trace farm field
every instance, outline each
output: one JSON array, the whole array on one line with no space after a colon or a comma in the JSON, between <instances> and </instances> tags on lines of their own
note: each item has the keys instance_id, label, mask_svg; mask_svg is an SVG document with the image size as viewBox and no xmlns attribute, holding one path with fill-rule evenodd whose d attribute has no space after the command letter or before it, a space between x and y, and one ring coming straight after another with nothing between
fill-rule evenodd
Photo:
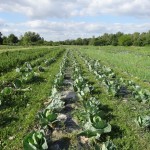
<instances>
[{"instance_id":1,"label":"farm field","mask_svg":"<svg viewBox=\"0 0 150 150\"><path fill-rule=\"evenodd\" d=\"M1 45L0 48L0 53L10 51L18 51L31 49L35 49L36 48L37 49L46 48L49 46L11 46L5 45ZM50 47L52 47L51 45ZM55 45L55 47L56 47L56 46Z\"/></svg>"},{"instance_id":2,"label":"farm field","mask_svg":"<svg viewBox=\"0 0 150 150\"><path fill-rule=\"evenodd\" d=\"M150 148L150 95L149 89L150 79L149 67L150 62L149 47L117 47L109 46L103 47L81 46L66 46L62 47L40 47L31 48L18 51L18 48L12 48L12 50L6 52L5 47L0 54L0 133L0 149L5 150L16 150L21 149L30 150L42 150L46 149L51 150L80 150L84 149L91 150L149 150Z\"/></svg>"},{"instance_id":3,"label":"farm field","mask_svg":"<svg viewBox=\"0 0 150 150\"><path fill-rule=\"evenodd\" d=\"M1 93L0 98L1 102L0 111L0 127L1 125L0 131L1 147L4 147L4 149L21 149L22 144L21 140L26 132L32 128L35 121L35 115L42 106L43 101L46 99L50 92L49 89L51 88L53 79L59 68L60 63L64 50L57 48L53 49L49 48L37 50L36 49L32 50L23 51L23 52L16 51L8 53L10 56L10 58L8 54L8 60L6 64L6 68L12 64L14 65L7 68L11 68L1 73L0 86ZM5 56L5 52L0 55L4 55L1 61L2 65L5 60L7 59L3 59ZM20 65L19 62L15 60L18 59L22 61ZM15 137L14 141L8 139ZM21 52L22 60L20 56L19 58ZM1 67L5 69L5 66ZM26 54L31 54L29 56ZM25 53L26 55L22 55ZM15 67L16 62L17 64ZM15 145L15 147L12 146Z\"/></svg>"},{"instance_id":4,"label":"farm field","mask_svg":"<svg viewBox=\"0 0 150 150\"><path fill-rule=\"evenodd\" d=\"M128 75L126 76L137 78L145 82L149 82L150 80L150 66L149 68L150 60L150 54L149 52L150 48L148 47L130 47L116 46L118 47L112 46L102 46L100 47L87 47L81 48L81 49L91 57L95 59L99 59L100 61L106 65L111 67L117 71L121 73L121 72Z\"/></svg>"}]
</instances>

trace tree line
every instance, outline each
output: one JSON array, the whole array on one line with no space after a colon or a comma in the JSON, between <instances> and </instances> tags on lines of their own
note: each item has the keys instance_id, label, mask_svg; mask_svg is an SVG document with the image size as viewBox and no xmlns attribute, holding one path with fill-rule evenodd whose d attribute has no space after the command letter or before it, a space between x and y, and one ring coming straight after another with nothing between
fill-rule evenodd
<instances>
[{"instance_id":1,"label":"tree line","mask_svg":"<svg viewBox=\"0 0 150 150\"><path fill-rule=\"evenodd\" d=\"M16 35L12 34L11 34L7 36L3 36L1 32L0 33L0 44L3 45L43 45L45 41L44 42L44 38L41 37L38 33L32 32L28 31L30 32L25 32L24 35L23 35L18 38Z\"/></svg>"},{"instance_id":2,"label":"tree line","mask_svg":"<svg viewBox=\"0 0 150 150\"><path fill-rule=\"evenodd\" d=\"M53 46L62 45L86 45L103 46L107 45L120 46L143 46L150 45L150 31L141 33L137 32L136 32L132 34L125 34L121 32L117 32L116 34L111 34L105 33L101 36L96 37L94 36L90 38L78 38L74 40L70 40L69 38L68 40L53 42L55 41L47 41L37 33L28 31L29 32L25 32L19 39L16 35L12 34L11 34L7 36L3 36L1 32L0 33L0 44L3 45L49 45Z\"/></svg>"},{"instance_id":3,"label":"tree line","mask_svg":"<svg viewBox=\"0 0 150 150\"><path fill-rule=\"evenodd\" d=\"M146 32L144 32L142 33L136 32L132 34L125 34L121 32L117 32L116 34L110 34L106 33L101 36L97 37L93 36L92 38L78 38L75 40L70 40L60 41L61 44L68 45L86 45L103 46L107 45L120 46L143 46L150 45L150 31Z\"/></svg>"}]
</instances>

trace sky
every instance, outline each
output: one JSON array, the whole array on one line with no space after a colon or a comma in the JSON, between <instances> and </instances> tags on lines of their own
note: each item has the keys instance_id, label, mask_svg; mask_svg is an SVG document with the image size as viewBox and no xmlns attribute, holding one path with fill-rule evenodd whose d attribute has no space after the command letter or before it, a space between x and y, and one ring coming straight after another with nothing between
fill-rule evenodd
<instances>
[{"instance_id":1,"label":"sky","mask_svg":"<svg viewBox=\"0 0 150 150\"><path fill-rule=\"evenodd\" d=\"M102 35L105 33L115 33L119 31L124 33L145 32L150 31L150 0L0 0L0 31L3 35L7 36L12 33L19 37L28 31L39 33L44 39L50 41L50 40L57 41L69 39L83 38Z\"/></svg>"}]
</instances>

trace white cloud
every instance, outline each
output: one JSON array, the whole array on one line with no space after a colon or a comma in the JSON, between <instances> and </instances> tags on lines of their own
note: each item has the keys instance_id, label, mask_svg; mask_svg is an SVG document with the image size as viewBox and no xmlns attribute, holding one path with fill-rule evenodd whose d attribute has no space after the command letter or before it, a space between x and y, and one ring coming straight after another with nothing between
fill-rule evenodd
<instances>
[{"instance_id":1,"label":"white cloud","mask_svg":"<svg viewBox=\"0 0 150 150\"><path fill-rule=\"evenodd\" d=\"M139 32L148 31L150 26L150 23L134 24L126 24L116 23L110 24L100 23L96 23L76 22L51 22L44 20L37 20L33 21L29 21L24 23L19 23L15 24L11 23L7 23L3 21L0 21L1 33L2 31L3 35L7 35L11 33L13 33L18 36L19 36L25 32L30 31L36 32L38 33L47 40L56 40L74 39L80 37L84 38L87 37L92 37L93 35L98 36L103 34L104 33L115 33L119 31L126 33L132 33L137 31Z\"/></svg>"},{"instance_id":2,"label":"white cloud","mask_svg":"<svg viewBox=\"0 0 150 150\"><path fill-rule=\"evenodd\" d=\"M37 18L54 17L58 18L62 17L65 18L71 16L74 12L76 9L76 0L42 0L43 1L39 0L34 1L32 0L13 0L15 1L7 0L2 0L0 7L0 11L15 12L23 13L24 14L32 18Z\"/></svg>"},{"instance_id":3,"label":"white cloud","mask_svg":"<svg viewBox=\"0 0 150 150\"><path fill-rule=\"evenodd\" d=\"M19 23L15 23L7 22L4 20L0 19L0 31L5 35L9 35L7 34L13 33L19 36L27 31L33 31L38 33L42 36L47 40L57 40L72 39L80 37L90 37L94 35L98 36L104 33L115 33L119 31L127 33L132 33L136 31L140 32L149 31L150 23L142 23L138 24L134 23L108 23L110 24L102 23L93 23L88 20L88 23L83 21L84 22L76 22L77 17L82 16L83 20L85 16L94 16L107 15L112 16L112 15L124 17L122 16L129 16L139 18L144 18L144 17L149 19L150 15L150 0L90 0L35 0L37 1L31 0L1 0L0 8L0 12L9 12L11 13L16 12L16 18L18 12L28 17L30 21ZM59 20L55 22L46 20L48 18L56 18ZM62 18L66 18L65 19L64 23ZM9 19L9 17L8 17L4 19ZM13 20L13 18L10 19Z\"/></svg>"},{"instance_id":4,"label":"white cloud","mask_svg":"<svg viewBox=\"0 0 150 150\"><path fill-rule=\"evenodd\" d=\"M90 6L89 4L87 8L82 9L80 13L84 16L85 14L90 15L99 15L106 14L113 15L124 16L122 15L137 17L150 17L150 1L148 0L115 0L92 0Z\"/></svg>"},{"instance_id":5,"label":"white cloud","mask_svg":"<svg viewBox=\"0 0 150 150\"><path fill-rule=\"evenodd\" d=\"M37 1L29 0L1 0L0 9L0 11L15 12L17 12L22 13L31 18L38 19L45 18L49 17L49 18L53 17L60 18L66 18L74 16L83 16L107 14L116 15L125 15L139 17L150 17L150 1L148 0L97 0L35 0Z\"/></svg>"}]
</instances>

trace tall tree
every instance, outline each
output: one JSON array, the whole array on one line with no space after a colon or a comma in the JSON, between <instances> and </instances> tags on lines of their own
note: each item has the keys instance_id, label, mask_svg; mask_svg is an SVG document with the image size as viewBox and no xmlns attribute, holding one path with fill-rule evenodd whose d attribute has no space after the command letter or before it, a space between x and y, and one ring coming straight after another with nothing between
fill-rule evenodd
<instances>
[{"instance_id":1,"label":"tall tree","mask_svg":"<svg viewBox=\"0 0 150 150\"><path fill-rule=\"evenodd\" d=\"M18 41L18 37L13 34L11 34L9 35L7 40L8 44L12 45L18 43L19 39Z\"/></svg>"},{"instance_id":2,"label":"tall tree","mask_svg":"<svg viewBox=\"0 0 150 150\"><path fill-rule=\"evenodd\" d=\"M120 36L118 40L119 44L119 45L124 46L131 46L132 44L132 42L131 35L127 34Z\"/></svg>"},{"instance_id":3,"label":"tall tree","mask_svg":"<svg viewBox=\"0 0 150 150\"><path fill-rule=\"evenodd\" d=\"M83 42L81 38L77 38L76 41L76 45L83 45Z\"/></svg>"},{"instance_id":4,"label":"tall tree","mask_svg":"<svg viewBox=\"0 0 150 150\"><path fill-rule=\"evenodd\" d=\"M33 32L28 31L30 32L26 32L24 35L23 37L22 35L21 42L23 45L35 45L40 43L40 45L43 41L44 43L44 39L40 37L41 36L37 33Z\"/></svg>"},{"instance_id":5,"label":"tall tree","mask_svg":"<svg viewBox=\"0 0 150 150\"><path fill-rule=\"evenodd\" d=\"M148 31L145 36L146 40L145 38L145 45L150 45L150 31Z\"/></svg>"},{"instance_id":6,"label":"tall tree","mask_svg":"<svg viewBox=\"0 0 150 150\"><path fill-rule=\"evenodd\" d=\"M0 31L0 44L4 43L3 42L2 33Z\"/></svg>"},{"instance_id":7,"label":"tall tree","mask_svg":"<svg viewBox=\"0 0 150 150\"><path fill-rule=\"evenodd\" d=\"M139 46L140 45L139 42L140 33L138 32L136 32L132 34L132 38L133 44L134 46L138 45Z\"/></svg>"},{"instance_id":8,"label":"tall tree","mask_svg":"<svg viewBox=\"0 0 150 150\"><path fill-rule=\"evenodd\" d=\"M3 36L3 45L7 45L8 44L8 40L7 36Z\"/></svg>"},{"instance_id":9,"label":"tall tree","mask_svg":"<svg viewBox=\"0 0 150 150\"><path fill-rule=\"evenodd\" d=\"M95 40L95 36L93 36L93 37L89 39L89 45L94 45Z\"/></svg>"}]
</instances>

